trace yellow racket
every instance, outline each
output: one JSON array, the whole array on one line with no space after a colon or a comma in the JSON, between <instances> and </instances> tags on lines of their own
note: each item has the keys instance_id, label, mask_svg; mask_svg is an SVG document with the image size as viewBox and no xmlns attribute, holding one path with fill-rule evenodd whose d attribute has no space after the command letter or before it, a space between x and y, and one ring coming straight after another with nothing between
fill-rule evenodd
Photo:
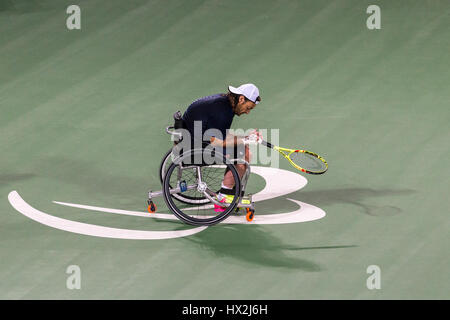
<instances>
[{"instance_id":1,"label":"yellow racket","mask_svg":"<svg viewBox=\"0 0 450 320\"><path fill-rule=\"evenodd\" d=\"M321 174L325 173L328 169L328 165L324 158L312 152L306 150L292 149L284 148L273 145L270 143L263 140L260 143L263 145L276 150L282 154L291 164L295 168L305 173L312 174Z\"/></svg>"}]
</instances>

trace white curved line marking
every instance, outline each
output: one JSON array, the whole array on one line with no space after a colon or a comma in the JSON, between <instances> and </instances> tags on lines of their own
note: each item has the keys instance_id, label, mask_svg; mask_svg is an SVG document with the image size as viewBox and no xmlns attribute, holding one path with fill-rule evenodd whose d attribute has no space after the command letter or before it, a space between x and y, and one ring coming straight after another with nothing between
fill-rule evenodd
<instances>
[{"instance_id":1,"label":"white curved line marking","mask_svg":"<svg viewBox=\"0 0 450 320\"><path fill-rule=\"evenodd\" d=\"M251 172L260 175L265 181L265 187L259 192L253 195L252 200L255 202L271 199L286 195L299 190L307 184L307 179L301 175L297 173L282 169L269 167L253 166L251 168ZM185 208L185 210L209 209L215 207L209 203L203 206L192 208Z\"/></svg>"},{"instance_id":2,"label":"white curved line marking","mask_svg":"<svg viewBox=\"0 0 450 320\"><path fill-rule=\"evenodd\" d=\"M276 224L295 223L311 221L319 219L325 216L326 214L322 209L300 201L292 199L287 199L301 206L298 210L286 213L259 215L256 214L252 222L247 222L245 216L231 215L220 223L235 224ZM105 212L117 214L137 216L149 218L157 218L173 220L178 220L178 218L172 214L151 214L142 212L122 210L90 206L68 203L59 202L53 201L53 202L61 205L73 207L87 210ZM205 218L211 217L213 216L205 216Z\"/></svg>"},{"instance_id":3,"label":"white curved line marking","mask_svg":"<svg viewBox=\"0 0 450 320\"><path fill-rule=\"evenodd\" d=\"M57 201L53 201L53 203L65 206L67 206L86 210L103 212L133 216L146 217L146 218L151 217L169 220L180 220L172 214L156 213L151 214L147 212L133 211L124 210L120 209L116 209L101 207L77 204L61 202Z\"/></svg>"},{"instance_id":4,"label":"white curved line marking","mask_svg":"<svg viewBox=\"0 0 450 320\"><path fill-rule=\"evenodd\" d=\"M319 208L309 204L304 203L300 201L288 198L288 200L292 201L301 207L297 210L286 213L259 215L255 214L253 221L247 222L245 217L235 216L231 215L225 220L221 223L238 224L283 224L304 222L316 220L323 218L327 214L323 210Z\"/></svg>"},{"instance_id":5,"label":"white curved line marking","mask_svg":"<svg viewBox=\"0 0 450 320\"><path fill-rule=\"evenodd\" d=\"M55 217L34 208L24 201L16 191L11 191L8 196L8 200L14 209L31 219L48 226L62 230L80 234L101 237L121 239L137 239L141 240L168 239L188 236L203 231L207 226L194 228L188 230L172 231L152 231L121 229L88 224ZM307 179L300 175L289 171L275 168L254 166L252 172L261 175L266 182L264 189L253 196L253 201L256 202L274 198L294 192L304 187L307 183ZM253 222L247 222L244 216L231 215L221 223L232 224L279 224L303 222L317 220L327 215L322 209L294 199L287 199L298 204L300 208L292 212L277 214L259 215L255 215ZM157 213L151 214L143 212L98 207L52 201L57 204L89 210L136 216L173 220L178 220L174 215ZM268 178L271 183L267 183Z\"/></svg>"},{"instance_id":6,"label":"white curved line marking","mask_svg":"<svg viewBox=\"0 0 450 320\"><path fill-rule=\"evenodd\" d=\"M16 191L11 191L8 196L8 199L11 205L19 212L31 219L48 226L58 229L75 233L86 235L109 238L143 240L166 239L176 238L188 236L202 231L208 227L199 227L187 230L173 231L154 231L134 230L113 228L77 222L52 216L50 215L35 209L25 202Z\"/></svg>"},{"instance_id":7,"label":"white curved line marking","mask_svg":"<svg viewBox=\"0 0 450 320\"><path fill-rule=\"evenodd\" d=\"M259 192L253 195L253 201L256 202L274 198L294 192L304 187L307 183L307 179L300 174L281 169L268 167L254 166L251 172L262 176L266 183L265 187ZM303 222L316 220L325 216L325 212L319 208L297 200L287 199L298 204L300 209L288 213L261 215L256 215L252 222L247 222L245 216L237 216L232 214L225 220L221 223L234 224L278 224ZM151 214L143 212L107 208L77 204L54 201L53 202L57 204L88 210L127 215L173 220L178 220L178 218L172 214L155 213ZM200 208L212 208L214 205L205 205ZM186 208L183 210L188 210L192 208Z\"/></svg>"},{"instance_id":8,"label":"white curved line marking","mask_svg":"<svg viewBox=\"0 0 450 320\"><path fill-rule=\"evenodd\" d=\"M266 184L263 190L253 195L253 201L256 202L274 198L282 196L299 190L304 187L307 183L307 179L301 175L297 173L282 169L274 168L270 167L252 166L250 171L259 175L264 178Z\"/></svg>"}]
</instances>

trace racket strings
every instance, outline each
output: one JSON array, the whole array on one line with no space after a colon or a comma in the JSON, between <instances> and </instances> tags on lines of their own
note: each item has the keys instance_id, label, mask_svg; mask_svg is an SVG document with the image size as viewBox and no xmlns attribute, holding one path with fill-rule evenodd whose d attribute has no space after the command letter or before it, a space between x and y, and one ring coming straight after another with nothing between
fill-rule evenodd
<instances>
[{"instance_id":1,"label":"racket strings","mask_svg":"<svg viewBox=\"0 0 450 320\"><path fill-rule=\"evenodd\" d=\"M289 156L292 162L301 168L308 170L306 171L315 172L322 172L327 170L327 164L322 160L318 157L312 154L304 152L292 152Z\"/></svg>"}]
</instances>

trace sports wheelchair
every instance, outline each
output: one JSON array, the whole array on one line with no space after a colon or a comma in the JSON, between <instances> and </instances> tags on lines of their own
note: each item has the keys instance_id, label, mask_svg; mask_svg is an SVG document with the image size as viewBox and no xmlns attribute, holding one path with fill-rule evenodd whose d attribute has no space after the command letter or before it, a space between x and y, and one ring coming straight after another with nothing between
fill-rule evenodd
<instances>
[{"instance_id":1,"label":"sports wheelchair","mask_svg":"<svg viewBox=\"0 0 450 320\"><path fill-rule=\"evenodd\" d=\"M221 222L234 212L239 212L240 207L246 210L246 218L248 222L253 221L255 210L251 194L245 195L245 191L250 173L250 164L242 158L230 159L210 145L187 150L180 149L182 137L180 130L184 128L180 110L174 114L174 125L166 127L166 132L170 135L174 145L164 156L159 167L159 175L162 187L162 191L148 191L148 212L154 213L157 208L152 198L163 196L169 210L182 221L190 225L203 226L210 226ZM231 191L232 201L228 203L219 201L217 196L221 188L222 181L226 172L230 171L235 182L234 187ZM246 169L241 179L235 164L245 164ZM216 212L214 204L222 207L223 212Z\"/></svg>"}]
</instances>

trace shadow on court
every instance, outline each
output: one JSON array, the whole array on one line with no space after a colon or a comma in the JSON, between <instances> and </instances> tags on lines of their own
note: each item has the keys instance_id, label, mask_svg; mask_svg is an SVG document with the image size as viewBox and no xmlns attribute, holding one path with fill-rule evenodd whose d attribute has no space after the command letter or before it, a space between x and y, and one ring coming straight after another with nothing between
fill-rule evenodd
<instances>
[{"instance_id":1,"label":"shadow on court","mask_svg":"<svg viewBox=\"0 0 450 320\"><path fill-rule=\"evenodd\" d=\"M312 250L336 249L356 247L355 245L304 247L298 247L284 244L276 237L267 232L267 229L256 225L250 226L227 226L213 227L191 237L184 239L197 245L203 250L207 250L218 257L225 257L230 258L239 263L251 264L274 268L280 268L296 270L302 270L308 272L319 272L323 270L321 266L314 262L309 260L291 256L288 252Z\"/></svg>"},{"instance_id":2,"label":"shadow on court","mask_svg":"<svg viewBox=\"0 0 450 320\"><path fill-rule=\"evenodd\" d=\"M404 210L398 207L390 205L381 199L379 200L381 205L375 205L367 204L363 201L368 198L396 197L397 196L408 196L417 192L415 190L407 189L384 189L362 188L344 188L340 189L334 189L314 191L299 191L288 196L310 204L318 206L318 207L335 204L351 204L359 207L362 213L373 216L392 216L400 213Z\"/></svg>"},{"instance_id":3,"label":"shadow on court","mask_svg":"<svg viewBox=\"0 0 450 320\"><path fill-rule=\"evenodd\" d=\"M35 177L36 177L36 175L31 173L10 173L8 174L0 174L0 186L6 186L12 183L18 182L31 179Z\"/></svg>"},{"instance_id":4,"label":"shadow on court","mask_svg":"<svg viewBox=\"0 0 450 320\"><path fill-rule=\"evenodd\" d=\"M161 189L159 178L155 171L152 176L147 175L148 170L143 170L145 173L138 177L126 175L126 174L108 172L108 165L94 164L87 161L62 157L47 157L36 162L34 170L36 176L52 179L59 183L76 186L87 193L93 195L107 195L111 196L111 205L115 204L114 199L121 199L120 204L128 206L133 209L142 208L137 206L145 202L146 193L152 185L156 191ZM161 197L161 203L164 202Z\"/></svg>"},{"instance_id":5,"label":"shadow on court","mask_svg":"<svg viewBox=\"0 0 450 320\"><path fill-rule=\"evenodd\" d=\"M29 13L36 12L44 10L44 6L37 0L1 0L0 3L0 12L4 11L8 11L12 13L19 13L17 14L25 13Z\"/></svg>"}]
</instances>

